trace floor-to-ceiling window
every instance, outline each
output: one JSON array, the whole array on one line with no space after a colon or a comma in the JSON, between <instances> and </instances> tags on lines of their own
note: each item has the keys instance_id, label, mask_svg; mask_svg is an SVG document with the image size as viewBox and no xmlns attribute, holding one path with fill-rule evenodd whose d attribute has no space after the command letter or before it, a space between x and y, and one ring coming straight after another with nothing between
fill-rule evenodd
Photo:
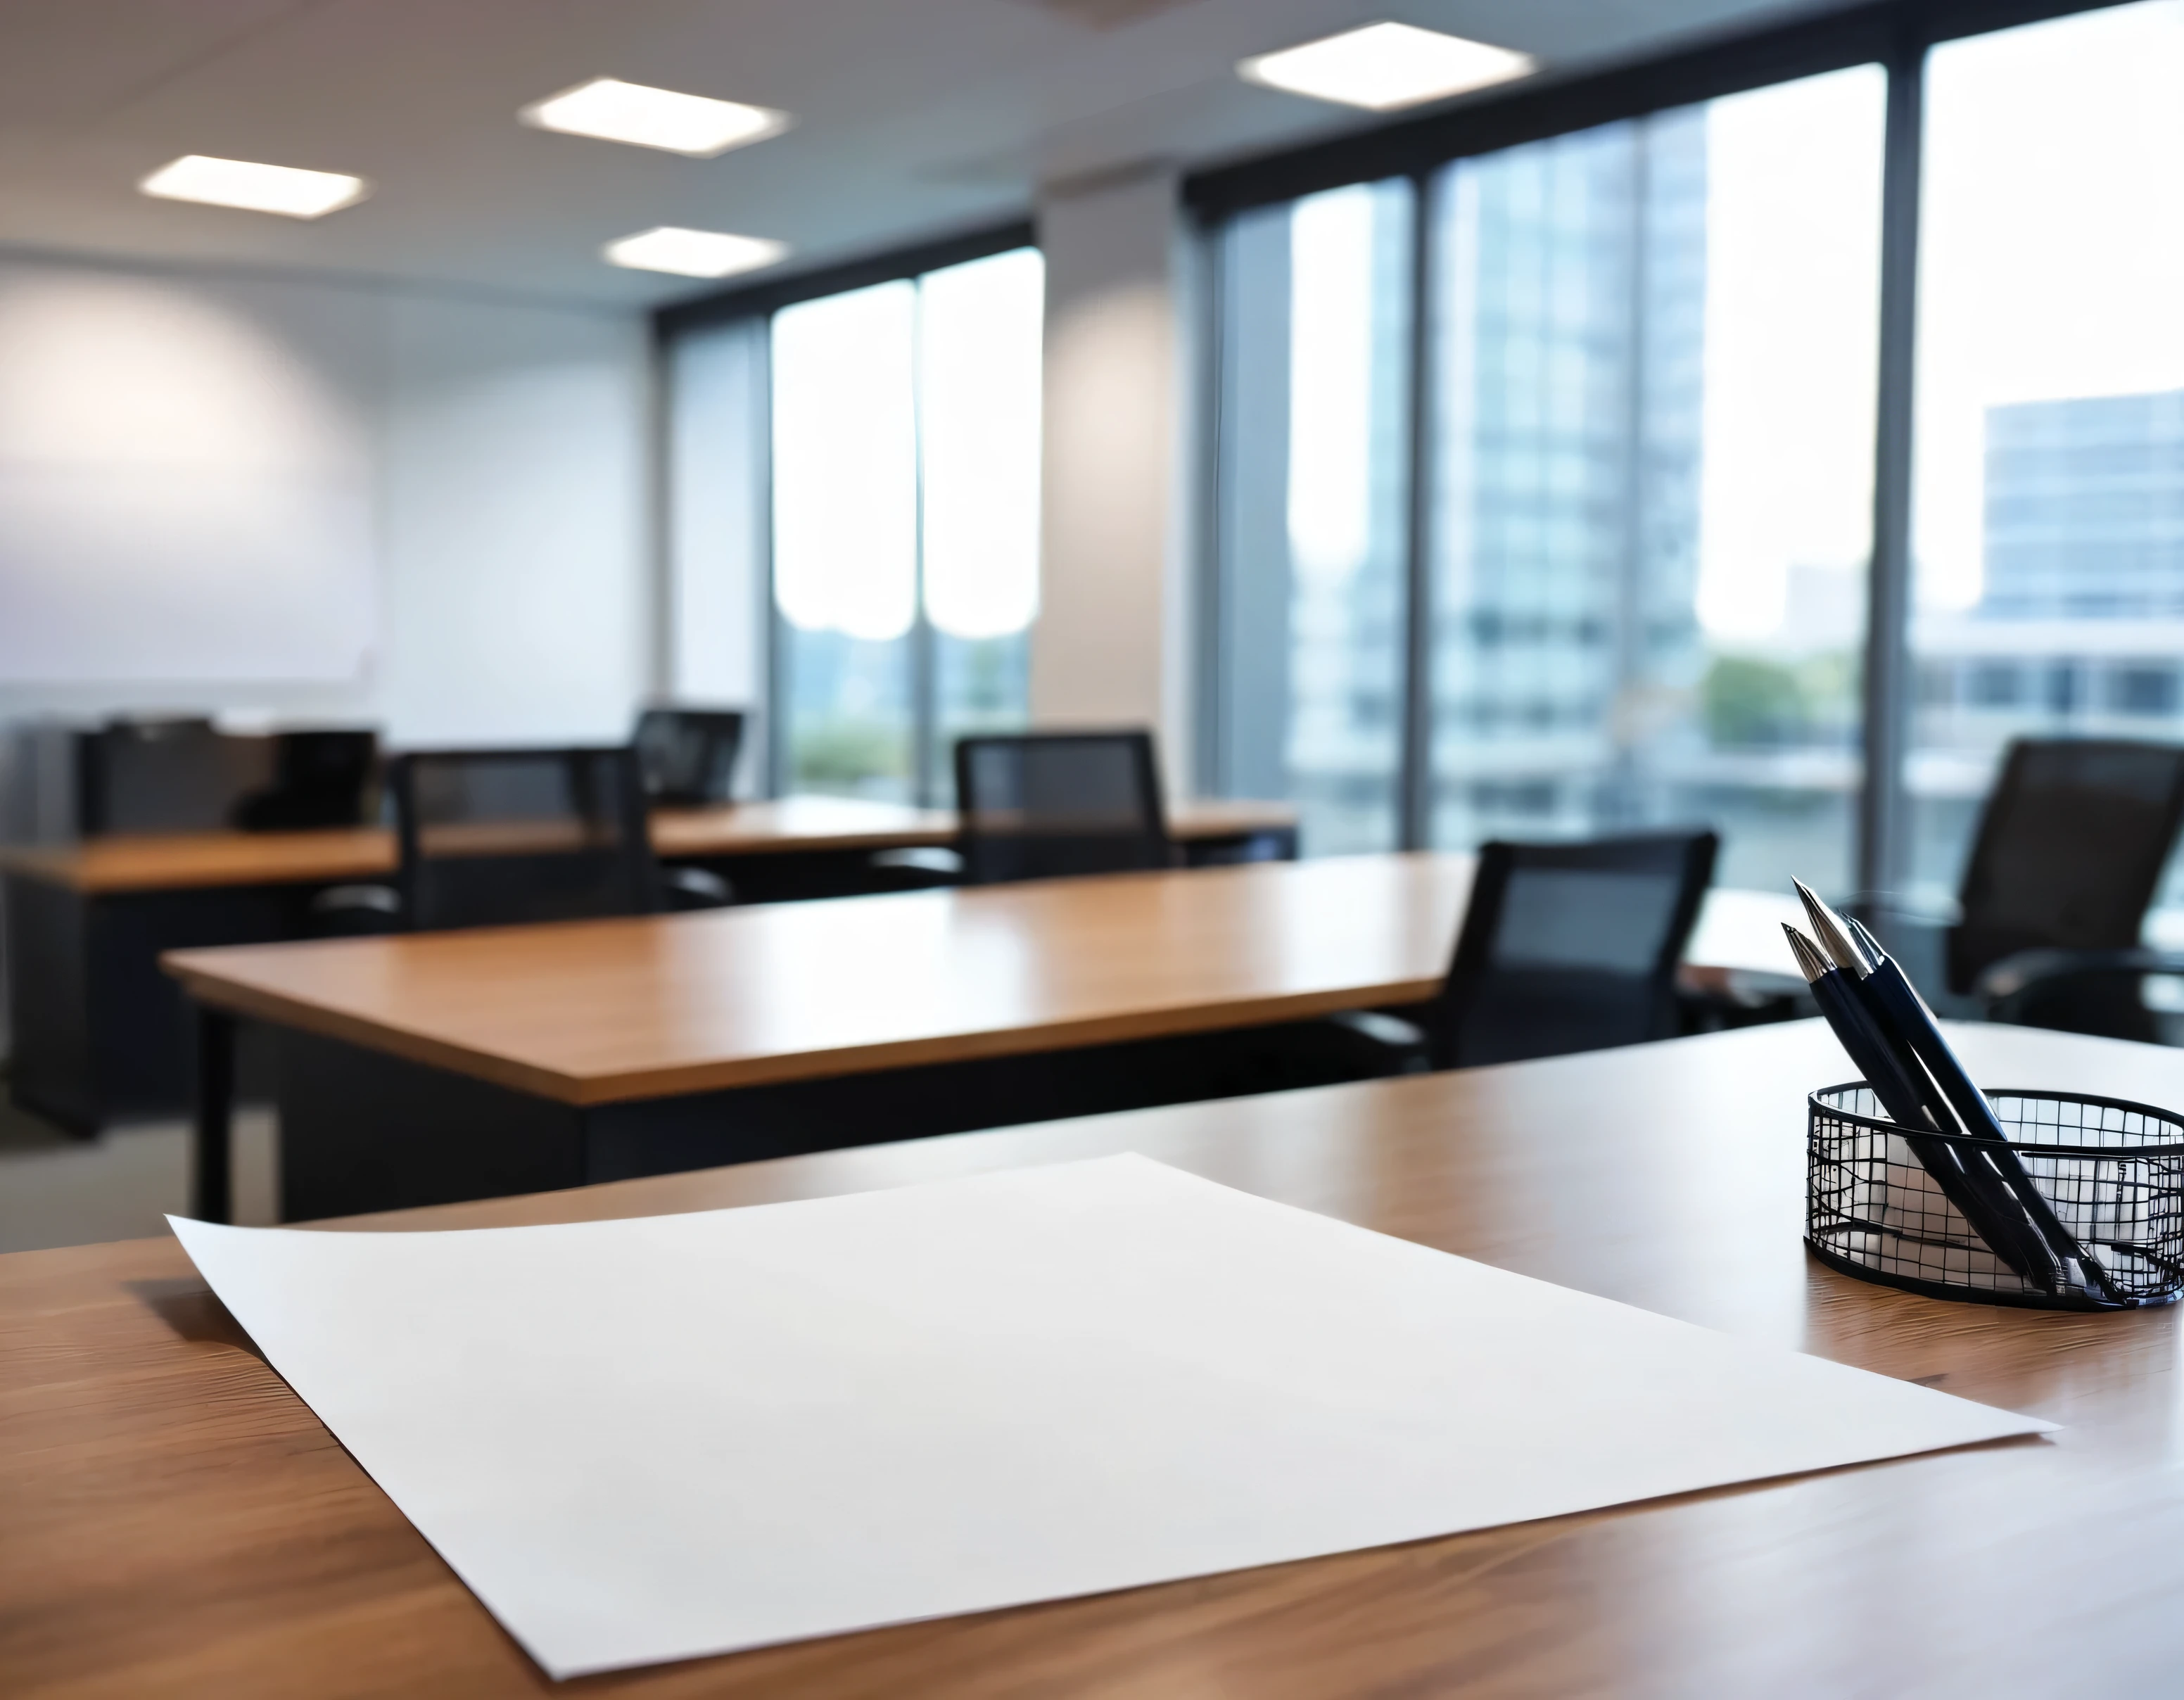
<instances>
[{"instance_id":1,"label":"floor-to-ceiling window","mask_svg":"<svg viewBox=\"0 0 2184 1700\"><path fill-rule=\"evenodd\" d=\"M1866 65L1460 160L1421 177L1359 184L1239 214L1217 233L1219 404L1212 755L1217 783L1236 794L1294 797L1311 852L1557 835L1704 821L1724 832L1724 879L1779 886L1792 872L1836 889L1849 883L1859 761L1858 668L1871 517L1885 75Z\"/></svg>"},{"instance_id":2,"label":"floor-to-ceiling window","mask_svg":"<svg viewBox=\"0 0 2184 1700\"><path fill-rule=\"evenodd\" d=\"M1444 845L1707 822L1723 832L1725 882L1781 887L1793 872L1836 889L1848 883L1858 762L1858 664L1870 522L1884 82L1868 66L1457 161L1433 185L1426 610L1431 629L1429 841Z\"/></svg>"},{"instance_id":3,"label":"floor-to-ceiling window","mask_svg":"<svg viewBox=\"0 0 2184 1700\"><path fill-rule=\"evenodd\" d=\"M2017 735L2184 738L2184 7L2153 0L1938 45L1928 61L1917 371L1912 643L1917 699L1907 767L1911 881L1930 900L1952 894L2000 750Z\"/></svg>"},{"instance_id":4,"label":"floor-to-ceiling window","mask_svg":"<svg viewBox=\"0 0 2184 1700\"><path fill-rule=\"evenodd\" d=\"M1242 215L1220 236L1223 354L1217 399L1220 511L1217 530L1221 660L1209 709L1217 769L1240 793L1294 799L1310 850L1320 854L1392 848L1398 841L1404 588L1412 185L1401 181L1346 187Z\"/></svg>"},{"instance_id":5,"label":"floor-to-ceiling window","mask_svg":"<svg viewBox=\"0 0 2184 1700\"><path fill-rule=\"evenodd\" d=\"M1028 629L1037 610L1042 266L1036 250L1022 248L781 308L771 327L772 585L777 622L772 690L782 789L901 800L946 800L949 747L963 733L1022 724L1026 710Z\"/></svg>"}]
</instances>

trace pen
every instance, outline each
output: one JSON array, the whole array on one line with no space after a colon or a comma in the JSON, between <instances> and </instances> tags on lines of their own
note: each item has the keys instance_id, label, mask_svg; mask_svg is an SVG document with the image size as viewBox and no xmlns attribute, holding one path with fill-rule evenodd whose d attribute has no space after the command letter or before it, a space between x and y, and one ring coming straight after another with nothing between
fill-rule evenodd
<instances>
[{"instance_id":1,"label":"pen","mask_svg":"<svg viewBox=\"0 0 2184 1700\"><path fill-rule=\"evenodd\" d=\"M2054 1263L2006 1191L1991 1173L1965 1171L1958 1144L1930 1134L1957 1131L1956 1123L1916 1063L1898 1054L1857 993L1850 977L1796 928L1785 922L1784 932L1821 1012L1874 1095L1896 1124L1906 1145L1980 1240L2013 1272L2045 1292L2054 1290Z\"/></svg>"},{"instance_id":2,"label":"pen","mask_svg":"<svg viewBox=\"0 0 2184 1700\"><path fill-rule=\"evenodd\" d=\"M1885 1032L1893 1033L1903 1049L1922 1066L1975 1145L1961 1152L1968 1168L1980 1158L2016 1201L2055 1261L2066 1270L2076 1268L2084 1285L2114 1301L2122 1301L2106 1270L2063 1224L2014 1150L1988 1104L1941 1034L1930 1010L1897 963L1861 924L1839 917L1802 882L1792 882L1831 956L1838 945L1846 954L1837 959Z\"/></svg>"}]
</instances>

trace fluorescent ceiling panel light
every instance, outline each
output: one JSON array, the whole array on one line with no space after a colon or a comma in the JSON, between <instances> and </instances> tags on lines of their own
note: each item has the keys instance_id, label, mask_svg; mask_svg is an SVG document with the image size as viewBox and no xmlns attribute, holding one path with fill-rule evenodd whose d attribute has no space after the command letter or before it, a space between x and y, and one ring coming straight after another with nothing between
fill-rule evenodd
<instances>
[{"instance_id":1,"label":"fluorescent ceiling panel light","mask_svg":"<svg viewBox=\"0 0 2184 1700\"><path fill-rule=\"evenodd\" d=\"M705 278L718 278L772 265L788 254L787 244L770 239L663 226L608 243L603 251L606 259L616 265Z\"/></svg>"},{"instance_id":2,"label":"fluorescent ceiling panel light","mask_svg":"<svg viewBox=\"0 0 2184 1700\"><path fill-rule=\"evenodd\" d=\"M177 159L141 181L140 192L150 196L259 211L302 219L315 219L361 200L370 192L365 181L358 176L192 154Z\"/></svg>"},{"instance_id":3,"label":"fluorescent ceiling panel light","mask_svg":"<svg viewBox=\"0 0 2184 1700\"><path fill-rule=\"evenodd\" d=\"M1245 80L1308 97L1381 112L1442 98L1528 75L1537 68L1530 55L1401 23L1380 22L1240 62L1237 71Z\"/></svg>"},{"instance_id":4,"label":"fluorescent ceiling panel light","mask_svg":"<svg viewBox=\"0 0 2184 1700\"><path fill-rule=\"evenodd\" d=\"M705 158L774 136L788 126L788 114L771 109L626 82L610 78L598 78L523 109L519 115L524 122L547 130L619 142Z\"/></svg>"}]
</instances>

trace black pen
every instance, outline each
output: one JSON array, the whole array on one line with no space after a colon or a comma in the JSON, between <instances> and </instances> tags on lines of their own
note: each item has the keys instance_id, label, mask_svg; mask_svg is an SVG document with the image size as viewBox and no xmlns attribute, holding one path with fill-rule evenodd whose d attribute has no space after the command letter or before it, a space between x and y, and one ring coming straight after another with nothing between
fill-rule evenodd
<instances>
[{"instance_id":1,"label":"black pen","mask_svg":"<svg viewBox=\"0 0 2184 1700\"><path fill-rule=\"evenodd\" d=\"M1938 1095L1890 1043L1848 976L1796 928L1784 922L1785 934L1821 1012L1868 1085L1897 1126L1906 1145L1980 1240L2014 1274L2047 1292L2055 1285L2053 1261L2003 1189L1963 1167L1957 1143L1930 1135L1958 1129L1944 1106L1936 1113Z\"/></svg>"},{"instance_id":2,"label":"black pen","mask_svg":"<svg viewBox=\"0 0 2184 1700\"><path fill-rule=\"evenodd\" d=\"M1845 923L1871 967L1859 984L1918 1051L1970 1134L1975 1136L2057 1258L2081 1271L2085 1284L2114 1301L2124 1301L2105 1268L2063 1223L2018 1157L1989 1103L1942 1036L1932 1013L1902 969L1862 924L1852 919Z\"/></svg>"},{"instance_id":3,"label":"black pen","mask_svg":"<svg viewBox=\"0 0 2184 1700\"><path fill-rule=\"evenodd\" d=\"M2059 1219L2010 1145L1990 1106L1945 1040L1930 1010L1902 970L1864 928L1838 916L1800 882L1794 882L1809 916L1844 942L1849 958L1841 961L1883 1027L1893 1032L1928 1073L1986 1161L2020 1206L2055 1260L2066 1269L2076 1268L2084 1285L2114 1302L2124 1301L2103 1265L2082 1246Z\"/></svg>"}]
</instances>

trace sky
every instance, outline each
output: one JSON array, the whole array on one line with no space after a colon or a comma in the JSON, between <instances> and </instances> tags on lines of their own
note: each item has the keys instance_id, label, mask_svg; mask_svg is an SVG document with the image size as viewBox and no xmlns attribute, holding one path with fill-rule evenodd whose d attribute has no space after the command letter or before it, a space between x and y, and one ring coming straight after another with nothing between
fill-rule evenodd
<instances>
[{"instance_id":1,"label":"sky","mask_svg":"<svg viewBox=\"0 0 2184 1700\"><path fill-rule=\"evenodd\" d=\"M1919 601L1931 607L1963 607L1977 600L1981 584L1982 410L1993 404L2184 388L2184 3L2153 1L1943 45L1930 58L1924 200L1914 533Z\"/></svg>"},{"instance_id":2,"label":"sky","mask_svg":"<svg viewBox=\"0 0 2184 1700\"><path fill-rule=\"evenodd\" d=\"M776 602L797 627L888 643L909 632L919 604L921 564L925 613L937 629L961 638L988 638L1029 626L1038 605L1042 257L1025 248L786 308L772 320L772 433Z\"/></svg>"},{"instance_id":3,"label":"sky","mask_svg":"<svg viewBox=\"0 0 2184 1700\"><path fill-rule=\"evenodd\" d=\"M1926 609L1967 609L1982 591L1985 413L1992 404L2184 387L2184 3L2153 1L1943 44L1930 56L1923 187L1914 503L1914 594ZM1877 317L1882 76L1869 66L1719 101L1709 110L1709 263L1700 617L1717 640L1776 638L1791 563L1858 571L1868 554Z\"/></svg>"}]
</instances>

